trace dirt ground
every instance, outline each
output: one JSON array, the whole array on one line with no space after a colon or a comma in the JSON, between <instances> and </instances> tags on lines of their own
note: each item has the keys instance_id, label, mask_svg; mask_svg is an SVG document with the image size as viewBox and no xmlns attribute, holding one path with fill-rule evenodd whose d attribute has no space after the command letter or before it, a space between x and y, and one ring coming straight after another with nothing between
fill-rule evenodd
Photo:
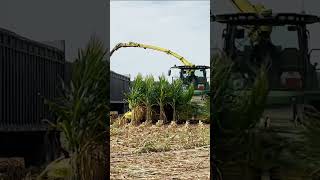
<instances>
[{"instance_id":1,"label":"dirt ground","mask_svg":"<svg viewBox=\"0 0 320 180\"><path fill-rule=\"evenodd\" d=\"M210 172L209 131L209 125L199 124L201 125L185 125L166 125L158 126L154 125L150 126L142 126L135 127L128 125L121 127L111 127L111 175L110 173L111 179L182 179L199 179L204 180L209 179Z\"/></svg>"}]
</instances>

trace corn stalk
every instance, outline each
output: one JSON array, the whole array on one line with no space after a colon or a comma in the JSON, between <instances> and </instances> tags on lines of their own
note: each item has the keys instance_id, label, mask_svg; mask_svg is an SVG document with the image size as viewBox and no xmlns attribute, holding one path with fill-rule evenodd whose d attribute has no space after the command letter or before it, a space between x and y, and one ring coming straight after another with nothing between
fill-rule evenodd
<instances>
[{"instance_id":1,"label":"corn stalk","mask_svg":"<svg viewBox=\"0 0 320 180\"><path fill-rule=\"evenodd\" d=\"M143 105L143 101L145 90L145 83L141 74L138 74L136 78L134 80L132 85L130 89L130 93L126 95L129 106L130 110L131 108L132 115L131 120L132 124L136 125L138 124L140 120L138 114L140 109L139 108Z\"/></svg>"},{"instance_id":2,"label":"corn stalk","mask_svg":"<svg viewBox=\"0 0 320 180\"><path fill-rule=\"evenodd\" d=\"M94 144L105 146L108 124L109 85L109 63L106 59L106 51L103 46L103 43L96 38L92 38L85 49L79 51L78 56L74 64L72 78L70 85L67 85L62 82L62 96L54 101L48 101L46 102L57 118L57 121L52 126L63 133L63 135L66 139L67 147L72 159L78 159L83 157L85 152L86 156L91 157L92 155L92 151L86 151L87 147ZM83 176L93 169L106 168L99 166L102 165L97 163L89 168L81 168L81 166L86 166L85 162L71 161L72 175L71 179L88 179L89 176ZM89 179L97 179L95 175L91 174L92 175ZM104 171L102 176L107 176L106 171ZM103 156L100 161L106 161ZM100 149L104 154L104 150Z\"/></svg>"},{"instance_id":3,"label":"corn stalk","mask_svg":"<svg viewBox=\"0 0 320 180\"><path fill-rule=\"evenodd\" d=\"M156 101L156 91L155 82L153 76L150 75L146 77L144 81L145 81L145 91L143 97L143 102L146 108L146 121L149 123L153 122L152 121L152 107L155 105Z\"/></svg>"},{"instance_id":4,"label":"corn stalk","mask_svg":"<svg viewBox=\"0 0 320 180\"><path fill-rule=\"evenodd\" d=\"M168 92L170 91L169 87L170 89L169 83L166 78L163 75L159 77L159 82L157 82L157 103L159 106L160 111L160 115L159 119L164 121L165 123L167 120L164 107L165 107L166 104L168 104L169 93Z\"/></svg>"},{"instance_id":5,"label":"corn stalk","mask_svg":"<svg viewBox=\"0 0 320 180\"><path fill-rule=\"evenodd\" d=\"M192 106L190 104L194 91L193 86L189 86L188 90L184 90L182 80L177 80L170 84L163 75L159 77L159 81L155 81L152 75L148 75L144 79L140 73L134 80L130 89L130 93L126 95L132 114L132 121L136 122L135 124L139 123L141 119L137 119L137 114L141 114L140 110L141 111L145 111L146 116L146 120L148 123L152 123L153 112L159 110L160 112L160 120L167 121L168 108L171 107L173 111L173 120L176 121L181 111L185 112L188 106Z\"/></svg>"}]
</instances>

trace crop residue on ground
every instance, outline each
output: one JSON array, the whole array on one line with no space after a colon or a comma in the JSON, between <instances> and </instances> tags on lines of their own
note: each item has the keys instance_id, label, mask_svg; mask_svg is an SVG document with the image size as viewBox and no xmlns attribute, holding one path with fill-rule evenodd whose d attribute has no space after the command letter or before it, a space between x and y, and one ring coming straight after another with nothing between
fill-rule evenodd
<instances>
[{"instance_id":1,"label":"crop residue on ground","mask_svg":"<svg viewBox=\"0 0 320 180\"><path fill-rule=\"evenodd\" d=\"M209 179L210 170L209 169L210 166L209 147L210 132L209 125L205 125L201 123L197 125L186 124L180 125L175 124L158 126L154 125L145 125L135 126L127 125L119 127L111 126L111 179Z\"/></svg>"}]
</instances>

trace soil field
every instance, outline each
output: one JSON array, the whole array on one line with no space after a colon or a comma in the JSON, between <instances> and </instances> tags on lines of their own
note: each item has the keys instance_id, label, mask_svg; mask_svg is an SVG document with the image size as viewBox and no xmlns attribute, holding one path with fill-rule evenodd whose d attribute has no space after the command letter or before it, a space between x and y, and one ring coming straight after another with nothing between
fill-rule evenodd
<instances>
[{"instance_id":1,"label":"soil field","mask_svg":"<svg viewBox=\"0 0 320 180\"><path fill-rule=\"evenodd\" d=\"M173 124L169 125L141 125L137 127L127 125L120 127L111 127L111 179L196 179L204 180L209 179L210 171L210 158L209 145L210 135L209 125L201 124L194 125L186 124L180 125Z\"/></svg>"}]
</instances>

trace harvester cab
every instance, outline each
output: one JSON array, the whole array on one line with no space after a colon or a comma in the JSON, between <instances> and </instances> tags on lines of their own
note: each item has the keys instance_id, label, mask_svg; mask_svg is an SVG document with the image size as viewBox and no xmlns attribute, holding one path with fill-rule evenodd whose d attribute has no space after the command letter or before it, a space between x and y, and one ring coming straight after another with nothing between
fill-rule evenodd
<instances>
[{"instance_id":1,"label":"harvester cab","mask_svg":"<svg viewBox=\"0 0 320 180\"><path fill-rule=\"evenodd\" d=\"M169 71L168 76L171 76L171 69L178 69L179 71L179 79L182 80L182 81L186 88L187 87L190 85L193 85L194 87L194 95L197 96L203 96L208 94L210 90L208 81L207 76L207 70L211 68L208 66L201 65L187 66L178 66L174 65L176 66L171 67Z\"/></svg>"},{"instance_id":2,"label":"harvester cab","mask_svg":"<svg viewBox=\"0 0 320 180\"><path fill-rule=\"evenodd\" d=\"M234 71L238 76L237 85L245 86L253 82L256 73L259 67L263 64L267 66L270 91L279 91L283 90L288 91L298 91L319 89L319 84L317 76L317 71L316 67L317 63L312 63L310 59L311 53L320 50L318 49L309 50L308 44L309 36L307 25L313 24L319 22L319 17L311 15L288 13L281 13L264 16L254 13L238 13L234 14L230 14L216 15L214 19L217 22L225 24L226 26L223 32L224 46L223 50L225 54L229 56L234 63ZM253 41L252 32L256 32L255 41ZM260 28L264 27L268 30L264 31Z\"/></svg>"}]
</instances>

